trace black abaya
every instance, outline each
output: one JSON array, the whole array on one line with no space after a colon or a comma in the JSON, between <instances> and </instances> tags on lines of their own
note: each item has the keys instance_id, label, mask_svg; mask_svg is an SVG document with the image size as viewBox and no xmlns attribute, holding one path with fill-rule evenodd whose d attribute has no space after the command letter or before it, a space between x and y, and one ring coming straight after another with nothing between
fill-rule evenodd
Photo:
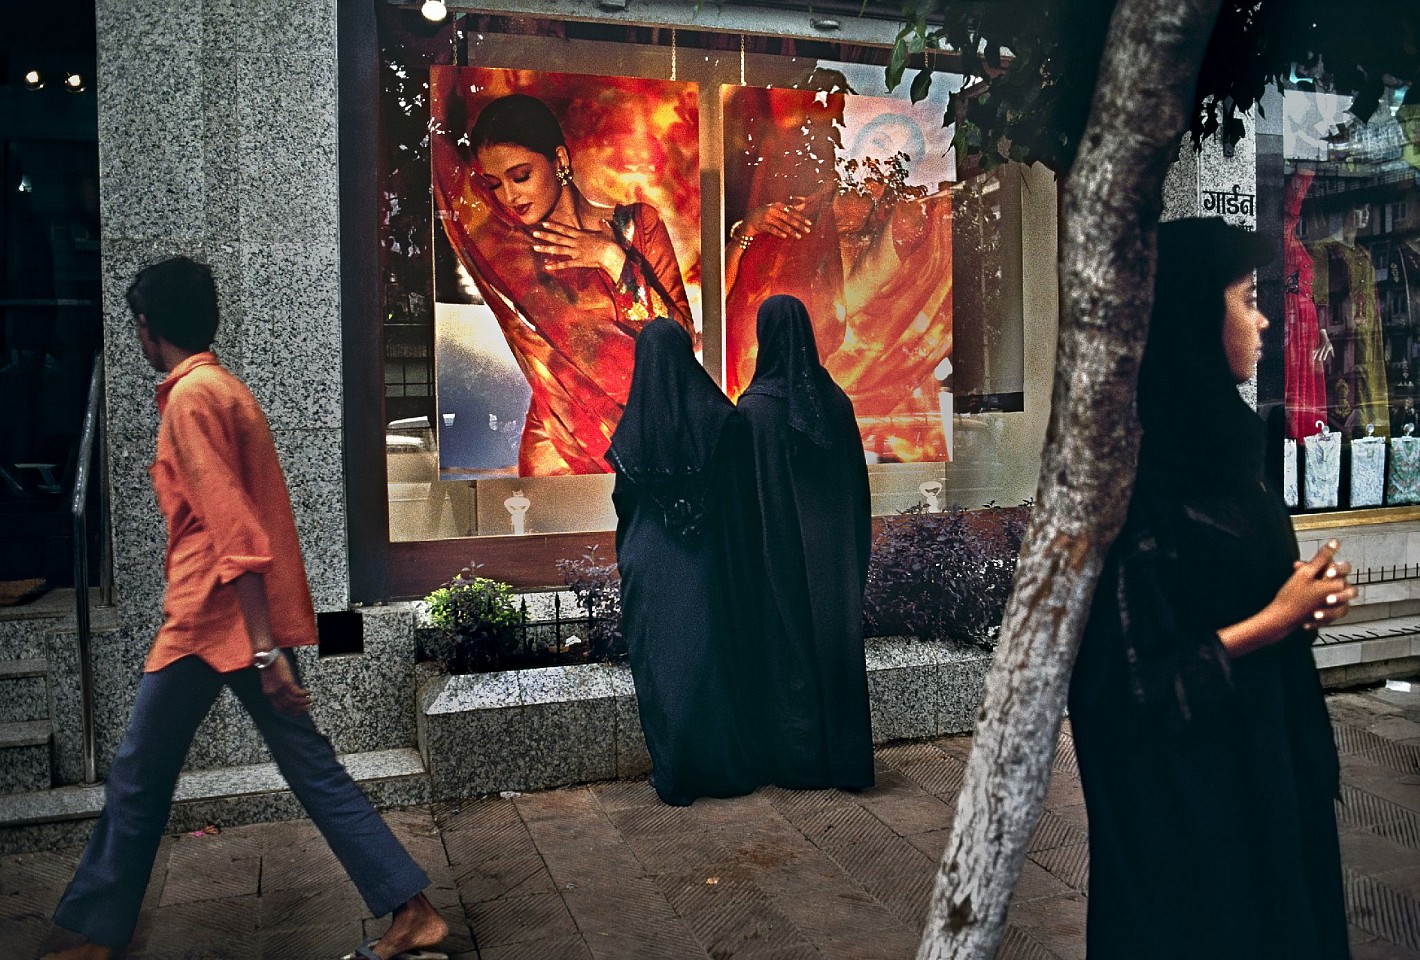
<instances>
[{"instance_id":1,"label":"black abaya","mask_svg":"<svg viewBox=\"0 0 1420 960\"><path fill-rule=\"evenodd\" d=\"M658 318L639 334L631 394L608 456L617 473L613 494L618 520L616 543L621 585L623 630L627 639L642 726L653 765L651 782L664 802L684 806L700 796L724 797L747 793L767 780L761 753L749 735L756 723L751 714L760 698L754 686L755 624L745 598L754 596L743 511L748 467L744 430L734 409L694 358L689 337L678 325Z\"/></svg>"},{"instance_id":2,"label":"black abaya","mask_svg":"<svg viewBox=\"0 0 1420 960\"><path fill-rule=\"evenodd\" d=\"M759 310L756 375L738 404L748 429L754 463L760 558L763 566L762 627L773 751L774 782L784 787L864 789L874 783L872 745L862 627L862 597L867 575L871 531L866 464L852 404L819 363L806 310L795 297L771 297Z\"/></svg>"},{"instance_id":3,"label":"black abaya","mask_svg":"<svg viewBox=\"0 0 1420 960\"><path fill-rule=\"evenodd\" d=\"M1239 397L1222 345L1223 287L1264 260L1250 236L1216 222L1187 221L1162 227L1155 308L1140 376L1139 413L1144 432L1139 472L1124 528L1106 559L1070 686L1070 713L1088 814L1091 856L1087 948L1089 960L1336 960L1349 955L1333 802L1339 785L1335 747L1306 632L1234 658L1224 648L1217 631L1262 611L1292 573L1297 544L1281 497L1263 481L1262 423Z\"/></svg>"}]
</instances>

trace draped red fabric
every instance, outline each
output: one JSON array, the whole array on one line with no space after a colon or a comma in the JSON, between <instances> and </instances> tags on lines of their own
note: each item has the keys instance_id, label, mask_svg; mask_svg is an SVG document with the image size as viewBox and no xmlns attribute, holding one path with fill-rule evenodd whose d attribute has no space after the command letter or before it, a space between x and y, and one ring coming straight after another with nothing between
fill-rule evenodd
<instances>
[{"instance_id":1,"label":"draped red fabric","mask_svg":"<svg viewBox=\"0 0 1420 960\"><path fill-rule=\"evenodd\" d=\"M866 447L882 460L912 462L948 459L934 370L952 352L952 206L950 192L905 186L892 178L892 157L870 171L860 163L849 180L841 176L835 159L841 153L842 97L809 91L735 88L726 94L726 178L748 176L737 217L763 203L804 196L803 212L814 225L806 236L788 240L759 232L740 259L737 276L726 295L726 391L734 398L750 383L756 361L755 320L759 305L772 294L790 294L804 302L812 319L821 361L852 400Z\"/></svg>"},{"instance_id":2,"label":"draped red fabric","mask_svg":"<svg viewBox=\"0 0 1420 960\"><path fill-rule=\"evenodd\" d=\"M533 252L530 232L507 215L490 193L459 140L473 114L464 99L473 90L486 102L488 91L468 82L471 70L435 67L430 70L431 105L435 135L431 136L431 173L436 216L462 266L469 273L498 322L516 360L533 389L519 453L519 475L534 476L611 472L604 456L627 398L633 366L635 336L655 316L668 316L695 334L685 284L667 228L657 210L646 202L617 206L613 215L628 251L628 272L618 284L597 268L549 272L543 255ZM569 135L574 170L581 174L577 147Z\"/></svg>"},{"instance_id":3,"label":"draped red fabric","mask_svg":"<svg viewBox=\"0 0 1420 960\"><path fill-rule=\"evenodd\" d=\"M1315 433L1317 421L1327 421L1324 368L1314 357L1320 342L1317 311L1313 296L1313 259L1296 232L1302 213L1303 202L1314 176L1312 171L1300 170L1286 179L1283 228L1284 244L1284 308L1286 429L1288 437L1300 439Z\"/></svg>"}]
</instances>

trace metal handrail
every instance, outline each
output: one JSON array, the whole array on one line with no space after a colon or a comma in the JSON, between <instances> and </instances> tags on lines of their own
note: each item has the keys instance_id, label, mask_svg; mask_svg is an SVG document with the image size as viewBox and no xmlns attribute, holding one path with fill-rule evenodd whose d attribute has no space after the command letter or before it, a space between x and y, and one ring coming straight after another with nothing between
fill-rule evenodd
<instances>
[{"instance_id":1,"label":"metal handrail","mask_svg":"<svg viewBox=\"0 0 1420 960\"><path fill-rule=\"evenodd\" d=\"M91 378L71 504L73 520L75 601L79 654L84 771L85 783L96 783L96 742L94 722L89 581L87 506L92 464L96 445L102 454L105 450L100 402L104 387L103 357L101 352L96 355ZM101 555L101 592L104 602L111 602L112 587L106 546ZM106 534L100 538L106 544ZM106 462L100 468L106 470Z\"/></svg>"}]
</instances>

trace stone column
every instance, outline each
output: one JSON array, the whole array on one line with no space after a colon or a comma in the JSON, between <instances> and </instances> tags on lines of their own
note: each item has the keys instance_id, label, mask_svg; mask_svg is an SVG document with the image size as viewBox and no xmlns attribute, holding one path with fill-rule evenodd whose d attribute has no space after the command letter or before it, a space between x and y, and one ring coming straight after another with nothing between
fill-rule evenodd
<instances>
[{"instance_id":1,"label":"stone column","mask_svg":"<svg viewBox=\"0 0 1420 960\"><path fill-rule=\"evenodd\" d=\"M343 462L337 132L336 0L97 0L99 138L103 235L105 348L115 573L120 632L95 645L101 766L111 755L129 710L143 655L161 618L164 532L146 471L154 455L157 420L153 391L157 381L138 350L124 293L139 268L169 255L188 254L213 266L219 290L221 325L215 347L223 362L249 385L268 416L286 474L317 610L346 608L349 589ZM212 756L211 761L241 762L245 756Z\"/></svg>"}]
</instances>

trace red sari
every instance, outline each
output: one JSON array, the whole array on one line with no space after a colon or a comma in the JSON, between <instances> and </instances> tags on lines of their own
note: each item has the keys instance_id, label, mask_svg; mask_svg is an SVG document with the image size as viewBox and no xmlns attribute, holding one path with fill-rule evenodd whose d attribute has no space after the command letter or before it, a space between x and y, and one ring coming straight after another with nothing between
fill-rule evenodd
<instances>
[{"instance_id":1,"label":"red sari","mask_svg":"<svg viewBox=\"0 0 1420 960\"><path fill-rule=\"evenodd\" d=\"M532 392L519 453L519 475L538 476L611 472L604 456L627 399L633 365L635 337L655 316L667 316L695 334L684 283L666 227L654 208L642 202L616 207L608 218L612 232L628 255L621 279L614 281L602 270L590 268L551 272L546 269L547 256L533 252L530 230L510 218L489 194L480 177L435 146L433 180L437 212L452 247L494 313ZM578 210L590 206L578 195Z\"/></svg>"}]
</instances>

